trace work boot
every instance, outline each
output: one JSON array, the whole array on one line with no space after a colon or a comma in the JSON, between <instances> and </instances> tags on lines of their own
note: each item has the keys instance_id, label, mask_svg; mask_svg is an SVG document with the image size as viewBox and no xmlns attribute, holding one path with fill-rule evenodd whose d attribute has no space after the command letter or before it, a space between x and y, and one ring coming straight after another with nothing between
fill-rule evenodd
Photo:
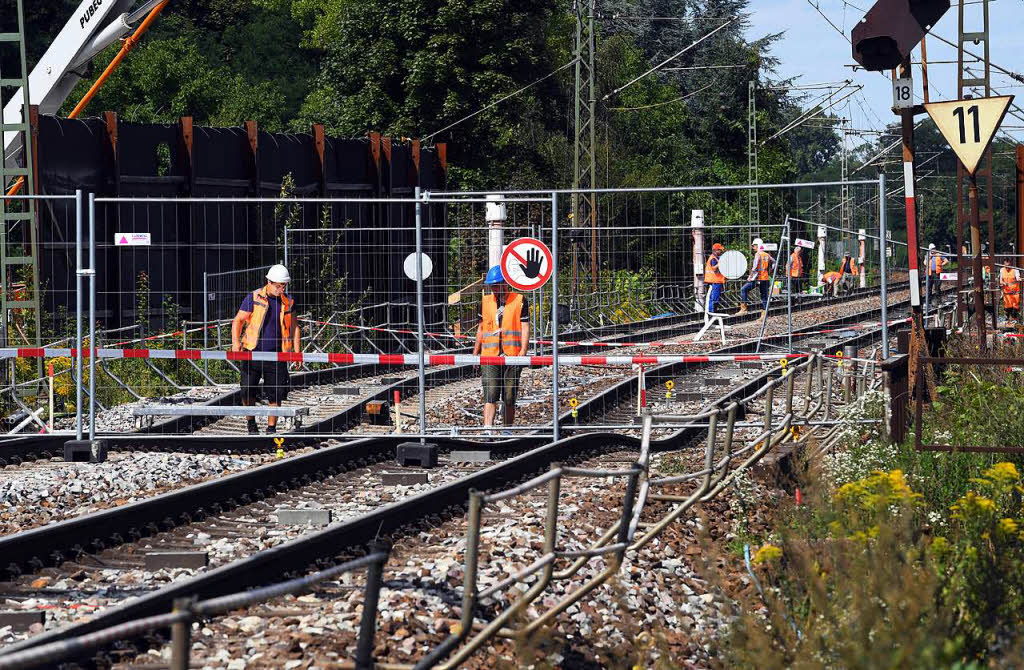
<instances>
[{"instance_id":1,"label":"work boot","mask_svg":"<svg viewBox=\"0 0 1024 670\"><path fill-rule=\"evenodd\" d=\"M266 432L268 434L274 434L277 432L276 429L276 425L268 425Z\"/></svg>"},{"instance_id":2,"label":"work boot","mask_svg":"<svg viewBox=\"0 0 1024 670\"><path fill-rule=\"evenodd\" d=\"M247 422L247 431L249 435L258 435L259 433L258 427L254 419Z\"/></svg>"},{"instance_id":3,"label":"work boot","mask_svg":"<svg viewBox=\"0 0 1024 670\"><path fill-rule=\"evenodd\" d=\"M740 308L738 314L739 315L745 314L748 310L748 306L745 302L740 304Z\"/></svg>"}]
</instances>

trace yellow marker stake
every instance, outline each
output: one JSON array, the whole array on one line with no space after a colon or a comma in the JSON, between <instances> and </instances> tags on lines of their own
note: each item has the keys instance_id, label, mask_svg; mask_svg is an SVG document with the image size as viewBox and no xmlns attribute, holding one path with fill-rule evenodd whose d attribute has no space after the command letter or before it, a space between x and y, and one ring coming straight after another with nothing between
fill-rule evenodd
<instances>
[{"instance_id":1,"label":"yellow marker stake","mask_svg":"<svg viewBox=\"0 0 1024 670\"><path fill-rule=\"evenodd\" d=\"M780 360L780 364L782 369L781 372L781 376L784 377L788 374L789 370L788 369L788 359L784 358Z\"/></svg>"},{"instance_id":2,"label":"yellow marker stake","mask_svg":"<svg viewBox=\"0 0 1024 670\"><path fill-rule=\"evenodd\" d=\"M278 437L273 439L276 446L276 454L277 458L284 458L285 454L283 447L284 438Z\"/></svg>"},{"instance_id":3,"label":"yellow marker stake","mask_svg":"<svg viewBox=\"0 0 1024 670\"><path fill-rule=\"evenodd\" d=\"M837 364L839 368L842 368L843 364L843 360L844 356L842 351L838 351L836 355L837 359Z\"/></svg>"},{"instance_id":4,"label":"yellow marker stake","mask_svg":"<svg viewBox=\"0 0 1024 670\"><path fill-rule=\"evenodd\" d=\"M665 383L667 390L665 396L666 399L672 399L672 391L675 385L673 380L670 380Z\"/></svg>"},{"instance_id":5,"label":"yellow marker stake","mask_svg":"<svg viewBox=\"0 0 1024 670\"><path fill-rule=\"evenodd\" d=\"M571 409L571 418L578 418L578 409L579 401L575 398L571 398L568 403Z\"/></svg>"}]
</instances>

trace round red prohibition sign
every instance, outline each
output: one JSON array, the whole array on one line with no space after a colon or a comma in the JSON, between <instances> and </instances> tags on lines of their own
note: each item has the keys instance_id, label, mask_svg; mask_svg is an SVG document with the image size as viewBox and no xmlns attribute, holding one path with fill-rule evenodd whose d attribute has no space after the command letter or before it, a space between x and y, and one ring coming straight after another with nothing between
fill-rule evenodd
<instances>
[{"instance_id":1,"label":"round red prohibition sign","mask_svg":"<svg viewBox=\"0 0 1024 670\"><path fill-rule=\"evenodd\" d=\"M550 279L553 268L553 261L551 252L544 243L534 238L524 237L512 241L505 249L502 254L501 263L502 272L506 282L515 289L526 291L532 291L540 288Z\"/></svg>"}]
</instances>

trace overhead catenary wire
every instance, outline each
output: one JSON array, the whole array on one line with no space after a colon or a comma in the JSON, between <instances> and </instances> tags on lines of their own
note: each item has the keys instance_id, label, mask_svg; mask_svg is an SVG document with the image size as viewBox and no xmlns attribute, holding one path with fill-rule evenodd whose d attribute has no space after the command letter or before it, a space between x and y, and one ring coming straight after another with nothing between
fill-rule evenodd
<instances>
[{"instance_id":1,"label":"overhead catenary wire","mask_svg":"<svg viewBox=\"0 0 1024 670\"><path fill-rule=\"evenodd\" d=\"M560 72L575 64L578 59L574 58L555 70L510 94L505 96L470 114L422 138L421 141L425 142L431 139L437 135L446 131L520 94Z\"/></svg>"},{"instance_id":2,"label":"overhead catenary wire","mask_svg":"<svg viewBox=\"0 0 1024 670\"><path fill-rule=\"evenodd\" d=\"M681 50L645 72L631 80L624 85L614 90L603 97L601 101L605 101L614 96L655 72L663 68L667 64L691 50L704 41L736 21L738 17L733 17Z\"/></svg>"},{"instance_id":3,"label":"overhead catenary wire","mask_svg":"<svg viewBox=\"0 0 1024 670\"><path fill-rule=\"evenodd\" d=\"M860 90L863 86L859 86L856 90L851 91L841 98L831 102L824 107L810 110L810 112L802 115L796 120L792 122L761 143L763 145L770 141L778 138L799 126L806 121L822 114L848 98Z\"/></svg>"},{"instance_id":4,"label":"overhead catenary wire","mask_svg":"<svg viewBox=\"0 0 1024 670\"><path fill-rule=\"evenodd\" d=\"M715 84L708 84L700 89L671 100L635 107L610 107L608 111L633 111L649 109L663 106L678 102L682 102L712 87Z\"/></svg>"}]
</instances>

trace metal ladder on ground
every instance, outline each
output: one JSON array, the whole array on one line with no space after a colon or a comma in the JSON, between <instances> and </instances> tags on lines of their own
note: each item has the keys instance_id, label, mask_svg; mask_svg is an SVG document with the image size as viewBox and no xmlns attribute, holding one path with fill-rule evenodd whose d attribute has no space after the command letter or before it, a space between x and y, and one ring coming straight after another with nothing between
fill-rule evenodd
<instances>
[{"instance_id":1,"label":"metal ladder on ground","mask_svg":"<svg viewBox=\"0 0 1024 670\"><path fill-rule=\"evenodd\" d=\"M19 346L39 347L41 342L39 290L38 236L35 201L0 197L0 276L3 285L0 291L0 347ZM11 50L16 49L18 68L12 73L0 71L0 109L19 89L23 92L20 118L0 118L0 132L5 138L14 133L22 134L21 150L0 160L0 181L5 193L18 179L22 180L21 195L35 195L34 139L31 132L28 66L26 52L23 0L17 0L17 32L0 32L0 49L12 56ZM11 367L0 370L1 380L12 384L17 382L12 359ZM19 388L22 396L35 395L35 389ZM42 377L42 360L38 359L36 379Z\"/></svg>"}]
</instances>

